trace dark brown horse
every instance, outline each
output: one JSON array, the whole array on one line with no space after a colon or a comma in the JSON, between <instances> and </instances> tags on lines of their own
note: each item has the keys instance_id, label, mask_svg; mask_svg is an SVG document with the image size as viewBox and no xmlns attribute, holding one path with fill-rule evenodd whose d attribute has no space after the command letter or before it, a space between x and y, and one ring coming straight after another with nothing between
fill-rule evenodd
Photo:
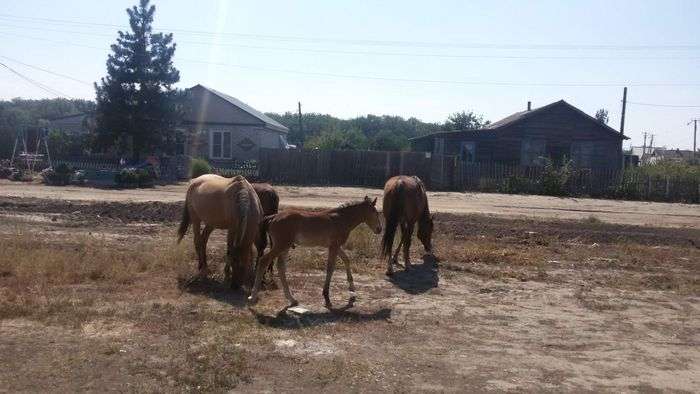
<instances>
[{"instance_id":1,"label":"dark brown horse","mask_svg":"<svg viewBox=\"0 0 700 394\"><path fill-rule=\"evenodd\" d=\"M276 214L279 210L279 196L272 186L268 183L251 183L252 186L258 196L265 216ZM258 257L262 256L266 247L268 241L266 236L261 236L258 240L256 245L257 249Z\"/></svg>"},{"instance_id":2,"label":"dark brown horse","mask_svg":"<svg viewBox=\"0 0 700 394\"><path fill-rule=\"evenodd\" d=\"M432 254L432 247L431 240L433 228L433 219L429 210L428 201L424 184L417 176L401 176L391 177L386 183L384 188L383 209L385 220L385 232L383 238L382 257L388 258L386 275L393 275L393 265L398 263L398 253L403 245L405 265L407 271L410 267L410 261L409 254L412 236L416 222L418 223L418 236L424 247L426 253ZM401 240L395 253L392 252L396 230L399 225L401 226Z\"/></svg>"}]
</instances>

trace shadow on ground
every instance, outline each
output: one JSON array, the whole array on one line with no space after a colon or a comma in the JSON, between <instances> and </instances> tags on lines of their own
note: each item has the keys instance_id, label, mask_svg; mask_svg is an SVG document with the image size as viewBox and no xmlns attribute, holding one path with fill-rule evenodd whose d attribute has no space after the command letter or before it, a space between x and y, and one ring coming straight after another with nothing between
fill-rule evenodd
<instances>
[{"instance_id":1,"label":"shadow on ground","mask_svg":"<svg viewBox=\"0 0 700 394\"><path fill-rule=\"evenodd\" d=\"M181 291L198 295L204 295L221 302L238 307L242 307L246 306L247 298L247 293L242 289L233 289L221 278L203 278L196 276L195 277L184 279L178 279L178 287Z\"/></svg>"},{"instance_id":2,"label":"shadow on ground","mask_svg":"<svg viewBox=\"0 0 700 394\"><path fill-rule=\"evenodd\" d=\"M372 313L364 313L347 310L353 305L350 303L344 307L324 312L315 312L295 313L290 311L286 308L280 311L274 316L264 314L257 311L252 308L249 309L259 323L263 325L275 328L288 329L297 329L318 326L331 323L364 323L389 319L391 315L391 309L384 308Z\"/></svg>"},{"instance_id":3,"label":"shadow on ground","mask_svg":"<svg viewBox=\"0 0 700 394\"><path fill-rule=\"evenodd\" d=\"M437 266L437 262L433 256L425 255L421 264L414 265L408 270L395 271L392 276L388 277L388 281L409 294L421 294L438 287L439 281L439 274Z\"/></svg>"}]
</instances>

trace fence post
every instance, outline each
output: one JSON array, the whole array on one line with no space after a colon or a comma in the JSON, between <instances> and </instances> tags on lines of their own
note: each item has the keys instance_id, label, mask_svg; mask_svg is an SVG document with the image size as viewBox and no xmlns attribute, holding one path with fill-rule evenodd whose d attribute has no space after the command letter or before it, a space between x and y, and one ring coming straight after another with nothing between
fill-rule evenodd
<instances>
[{"instance_id":1,"label":"fence post","mask_svg":"<svg viewBox=\"0 0 700 394\"><path fill-rule=\"evenodd\" d=\"M666 181L665 196L666 200L668 201L670 194L670 182L668 174L666 177Z\"/></svg>"}]
</instances>

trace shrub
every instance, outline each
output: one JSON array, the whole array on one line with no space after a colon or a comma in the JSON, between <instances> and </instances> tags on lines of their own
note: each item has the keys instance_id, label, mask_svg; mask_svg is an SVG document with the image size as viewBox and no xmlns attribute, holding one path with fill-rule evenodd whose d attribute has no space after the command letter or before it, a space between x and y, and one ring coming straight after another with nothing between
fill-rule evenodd
<instances>
[{"instance_id":1,"label":"shrub","mask_svg":"<svg viewBox=\"0 0 700 394\"><path fill-rule=\"evenodd\" d=\"M550 158L544 158L544 166L541 181L541 193L546 195L559 196L567 194L566 185L572 173L571 164L572 164L571 160L565 160L561 166L557 166Z\"/></svg>"},{"instance_id":2,"label":"shrub","mask_svg":"<svg viewBox=\"0 0 700 394\"><path fill-rule=\"evenodd\" d=\"M134 187L138 186L138 179L137 170L134 168L124 168L116 174L114 180L116 184L120 187Z\"/></svg>"},{"instance_id":3,"label":"shrub","mask_svg":"<svg viewBox=\"0 0 700 394\"><path fill-rule=\"evenodd\" d=\"M191 160L190 169L190 178L196 178L202 175L212 173L212 168L207 161L203 159L196 158Z\"/></svg>"}]
</instances>

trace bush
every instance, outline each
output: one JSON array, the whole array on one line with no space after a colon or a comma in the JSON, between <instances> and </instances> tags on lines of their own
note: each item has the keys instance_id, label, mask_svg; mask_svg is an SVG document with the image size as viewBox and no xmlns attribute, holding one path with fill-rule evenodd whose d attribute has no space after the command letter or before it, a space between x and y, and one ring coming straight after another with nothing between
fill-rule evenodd
<instances>
[{"instance_id":1,"label":"bush","mask_svg":"<svg viewBox=\"0 0 700 394\"><path fill-rule=\"evenodd\" d=\"M572 174L571 165L572 164L571 160L564 160L564 162L561 166L557 166L551 159L545 158L544 166L541 181L541 193L553 196L561 196L567 194L566 185L569 179Z\"/></svg>"},{"instance_id":2,"label":"bush","mask_svg":"<svg viewBox=\"0 0 700 394\"><path fill-rule=\"evenodd\" d=\"M512 175L504 180L502 184L499 189L499 192L509 194L517 194L530 193L536 188L533 183L529 178L521 176L516 175Z\"/></svg>"},{"instance_id":3,"label":"bush","mask_svg":"<svg viewBox=\"0 0 700 394\"><path fill-rule=\"evenodd\" d=\"M114 180L116 184L120 187L125 187L130 188L138 186L138 176L136 168L124 168L116 174Z\"/></svg>"},{"instance_id":4,"label":"bush","mask_svg":"<svg viewBox=\"0 0 700 394\"><path fill-rule=\"evenodd\" d=\"M60 163L55 167L50 167L46 169L39 174L44 179L44 183L48 185L57 186L64 186L70 184L71 178L73 175L73 169L64 163Z\"/></svg>"},{"instance_id":5,"label":"bush","mask_svg":"<svg viewBox=\"0 0 700 394\"><path fill-rule=\"evenodd\" d=\"M196 158L191 160L190 169L190 178L196 178L202 175L212 173L212 168L206 160Z\"/></svg>"}]
</instances>

